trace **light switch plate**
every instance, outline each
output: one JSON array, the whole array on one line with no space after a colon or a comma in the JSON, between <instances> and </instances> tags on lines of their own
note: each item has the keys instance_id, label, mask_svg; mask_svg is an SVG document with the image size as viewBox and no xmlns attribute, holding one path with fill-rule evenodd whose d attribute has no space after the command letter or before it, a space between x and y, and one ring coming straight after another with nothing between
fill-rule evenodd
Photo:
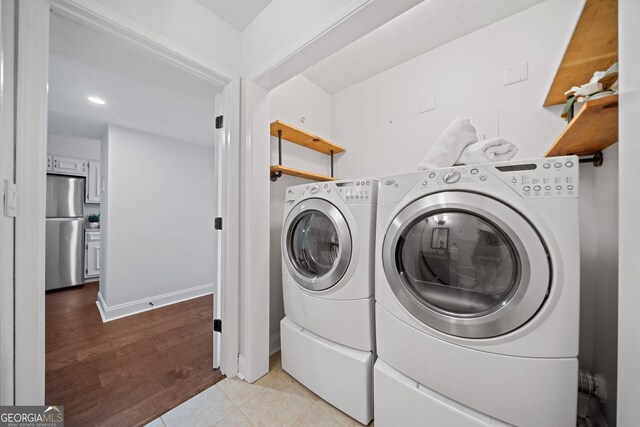
<instances>
[{"instance_id":1,"label":"light switch plate","mask_svg":"<svg viewBox=\"0 0 640 427\"><path fill-rule=\"evenodd\" d=\"M527 61L517 64L510 65L506 67L504 77L504 85L506 86L528 80L528 63Z\"/></svg>"},{"instance_id":2,"label":"light switch plate","mask_svg":"<svg viewBox=\"0 0 640 427\"><path fill-rule=\"evenodd\" d=\"M3 194L4 208L4 215L8 217L16 217L17 197L17 188L15 183L10 182L6 178L4 181L4 190Z\"/></svg>"}]
</instances>

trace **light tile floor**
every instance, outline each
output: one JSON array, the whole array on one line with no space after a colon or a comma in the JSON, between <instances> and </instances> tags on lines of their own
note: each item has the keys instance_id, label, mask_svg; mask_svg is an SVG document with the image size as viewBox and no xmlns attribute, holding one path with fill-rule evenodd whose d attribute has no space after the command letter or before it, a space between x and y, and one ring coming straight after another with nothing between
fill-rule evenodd
<instances>
[{"instance_id":1,"label":"light tile floor","mask_svg":"<svg viewBox=\"0 0 640 427\"><path fill-rule=\"evenodd\" d=\"M175 427L188 426L192 427L237 426L361 426L359 423L323 400L299 383L282 369L280 362L280 352L270 358L270 372L252 385L236 378L224 380L195 396L147 425L147 427Z\"/></svg>"}]
</instances>

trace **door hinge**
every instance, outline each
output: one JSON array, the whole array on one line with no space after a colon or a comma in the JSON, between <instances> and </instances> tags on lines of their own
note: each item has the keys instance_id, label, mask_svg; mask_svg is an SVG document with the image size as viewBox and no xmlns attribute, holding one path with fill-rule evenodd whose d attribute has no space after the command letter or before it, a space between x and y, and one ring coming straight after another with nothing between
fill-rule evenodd
<instances>
[{"instance_id":1,"label":"door hinge","mask_svg":"<svg viewBox=\"0 0 640 427\"><path fill-rule=\"evenodd\" d=\"M215 127L216 129L220 129L223 128L223 115L222 115L215 117Z\"/></svg>"},{"instance_id":2,"label":"door hinge","mask_svg":"<svg viewBox=\"0 0 640 427\"><path fill-rule=\"evenodd\" d=\"M222 217L216 217L214 221L214 229L217 230L222 230Z\"/></svg>"},{"instance_id":3,"label":"door hinge","mask_svg":"<svg viewBox=\"0 0 640 427\"><path fill-rule=\"evenodd\" d=\"M217 332L221 333L222 331L222 323L221 319L214 319L213 326L214 331Z\"/></svg>"}]
</instances>

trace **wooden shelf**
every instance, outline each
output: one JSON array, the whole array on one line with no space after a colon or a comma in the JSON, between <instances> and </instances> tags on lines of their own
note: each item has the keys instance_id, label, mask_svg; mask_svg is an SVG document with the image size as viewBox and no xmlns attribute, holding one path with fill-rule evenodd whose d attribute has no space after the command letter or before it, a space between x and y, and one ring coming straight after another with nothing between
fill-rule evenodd
<instances>
[{"instance_id":1,"label":"wooden shelf","mask_svg":"<svg viewBox=\"0 0 640 427\"><path fill-rule=\"evenodd\" d=\"M589 101L584 104L547 152L544 157L560 156L573 154L580 155L592 154L603 150L618 141L618 94Z\"/></svg>"},{"instance_id":2,"label":"wooden shelf","mask_svg":"<svg viewBox=\"0 0 640 427\"><path fill-rule=\"evenodd\" d=\"M545 101L544 106L558 105L566 102L565 92L574 86L579 86L588 82L592 78L594 71L603 71L607 69L618 60L618 0L586 0L586 3Z\"/></svg>"},{"instance_id":3,"label":"wooden shelf","mask_svg":"<svg viewBox=\"0 0 640 427\"><path fill-rule=\"evenodd\" d=\"M286 140L312 150L331 156L331 175L333 175L333 155L347 150L343 147L332 143L324 139L276 119L270 126L270 134L278 138L278 165L271 166L271 180L275 182L281 175L289 175L308 179L316 181L331 181L336 179L332 176L327 176L285 166L282 165L282 139Z\"/></svg>"},{"instance_id":4,"label":"wooden shelf","mask_svg":"<svg viewBox=\"0 0 640 427\"><path fill-rule=\"evenodd\" d=\"M282 130L282 139L328 155L332 154L337 154L346 151L344 147L334 144L322 138L304 131L291 125L278 120L276 120L270 124L270 134L273 136L278 137L278 131Z\"/></svg>"},{"instance_id":5,"label":"wooden shelf","mask_svg":"<svg viewBox=\"0 0 640 427\"><path fill-rule=\"evenodd\" d=\"M272 173L276 173L281 172L285 175L295 176L297 177L309 179L315 181L332 181L336 179L332 177L305 171L289 167L277 165L273 165L270 169Z\"/></svg>"}]
</instances>

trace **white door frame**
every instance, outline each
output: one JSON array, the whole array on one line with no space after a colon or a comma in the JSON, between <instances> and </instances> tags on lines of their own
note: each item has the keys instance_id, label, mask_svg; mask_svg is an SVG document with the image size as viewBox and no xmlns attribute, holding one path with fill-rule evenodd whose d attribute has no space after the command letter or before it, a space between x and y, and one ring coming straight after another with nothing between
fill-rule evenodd
<instances>
[{"instance_id":1,"label":"white door frame","mask_svg":"<svg viewBox=\"0 0 640 427\"><path fill-rule=\"evenodd\" d=\"M214 348L217 343L220 350L220 364L221 372L230 378L238 374L239 336L240 331L239 320L239 278L240 230L239 226L240 208L239 198L240 182L240 79L235 79L226 85L223 91L224 115L223 135L220 146L221 168L222 181L219 186L221 192L222 220L223 218L220 250L218 252L218 265L220 269L220 280L216 286L220 301L220 318L224 320L221 334L215 333Z\"/></svg>"},{"instance_id":2,"label":"white door frame","mask_svg":"<svg viewBox=\"0 0 640 427\"><path fill-rule=\"evenodd\" d=\"M49 19L49 1L17 2L16 104L15 128L16 132L15 159L15 175L17 190L17 204L15 224L14 281L14 397L16 405L33 405L44 404L45 359L44 346L44 319L45 223L47 106Z\"/></svg>"},{"instance_id":3,"label":"white door frame","mask_svg":"<svg viewBox=\"0 0 640 427\"><path fill-rule=\"evenodd\" d=\"M239 181L239 131L239 82L236 75L221 67L184 49L167 39L111 11L97 2L79 4L74 0L20 1L17 13L18 28L16 112L16 155L15 170L18 193L17 216L15 222L15 325L14 378L1 377L0 389L15 387L15 404L44 404L45 349L44 344L44 303L45 297L44 272L46 173L45 168L47 144L47 102L49 18L50 8L57 13L88 25L142 51L172 63L194 75L214 83L226 85L224 90L225 116L224 161L224 184L236 189ZM222 299L221 314L232 319L238 319L238 228L228 227L223 233L222 251L225 255L222 276L224 293L215 297ZM230 321L222 338L221 371L231 377L237 375L238 342L236 321ZM229 218L238 218L238 205L224 205L224 214ZM234 201L223 186L225 201Z\"/></svg>"},{"instance_id":4,"label":"white door frame","mask_svg":"<svg viewBox=\"0 0 640 427\"><path fill-rule=\"evenodd\" d=\"M97 3L91 3L90 7L75 0L51 0L51 5L54 12L72 19L80 21L126 44L174 65L195 76L216 84L224 84L221 109L224 117L223 131L217 135L216 163L219 167L218 199L221 204L221 216L227 220L219 239L219 247L217 253L218 276L216 281L214 315L227 320L222 334L214 333L214 344L213 367L220 367L222 373L230 377L236 376L238 372L238 321L239 303L238 263L239 249L239 230L237 223L229 220L240 216L238 201L240 161L239 147L240 129L240 83L236 75L212 62L180 47L170 40L165 38Z\"/></svg>"},{"instance_id":5,"label":"white door frame","mask_svg":"<svg viewBox=\"0 0 640 427\"><path fill-rule=\"evenodd\" d=\"M14 405L14 245L14 219L4 215L4 197L0 194L0 253L0 405ZM15 124L14 107L15 21L16 14L15 7L15 0L0 0L0 71L2 75L0 79L0 154L0 193L4 192L5 180L9 183L15 183L14 167L15 149L14 128Z\"/></svg>"}]
</instances>

